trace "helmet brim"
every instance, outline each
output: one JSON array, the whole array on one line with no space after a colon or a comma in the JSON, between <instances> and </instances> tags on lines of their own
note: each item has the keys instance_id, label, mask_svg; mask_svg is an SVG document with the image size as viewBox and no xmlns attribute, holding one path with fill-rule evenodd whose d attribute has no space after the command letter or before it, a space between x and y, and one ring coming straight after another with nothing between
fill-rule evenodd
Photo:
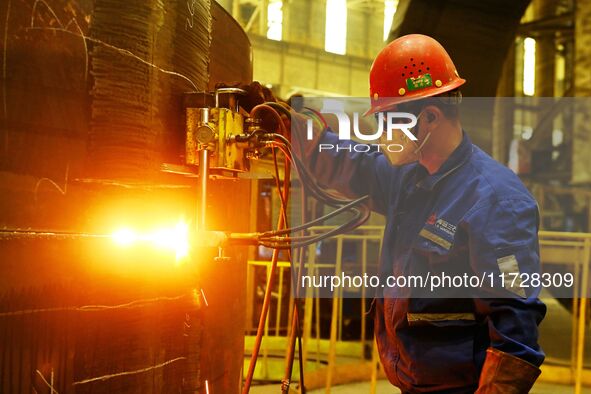
<instances>
[{"instance_id":1,"label":"helmet brim","mask_svg":"<svg viewBox=\"0 0 591 394\"><path fill-rule=\"evenodd\" d=\"M439 88L436 87L428 88L430 90L423 90L416 94L410 94L406 96L398 97L390 97L379 99L379 104L372 105L363 115L364 117L378 112L382 112L390 110L396 105L408 102L436 96L453 90L465 84L466 80L461 78L458 78Z\"/></svg>"}]
</instances>

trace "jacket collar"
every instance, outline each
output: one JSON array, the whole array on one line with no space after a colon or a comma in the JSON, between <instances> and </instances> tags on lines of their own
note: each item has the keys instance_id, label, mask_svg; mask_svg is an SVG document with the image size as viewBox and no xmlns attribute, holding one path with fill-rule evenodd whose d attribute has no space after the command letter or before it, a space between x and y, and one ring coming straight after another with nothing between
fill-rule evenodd
<instances>
[{"instance_id":1,"label":"jacket collar","mask_svg":"<svg viewBox=\"0 0 591 394\"><path fill-rule=\"evenodd\" d=\"M461 142L443 164L435 174L430 175L424 166L418 164L415 176L415 182L416 187L430 191L443 179L454 172L468 162L473 152L473 145L467 134L463 131L463 137Z\"/></svg>"}]
</instances>

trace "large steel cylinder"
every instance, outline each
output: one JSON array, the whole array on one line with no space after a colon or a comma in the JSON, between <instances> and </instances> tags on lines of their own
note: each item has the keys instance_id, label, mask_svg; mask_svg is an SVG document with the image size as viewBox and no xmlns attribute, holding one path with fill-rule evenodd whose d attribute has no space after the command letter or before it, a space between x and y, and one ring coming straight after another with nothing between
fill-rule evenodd
<instances>
[{"instance_id":1,"label":"large steel cylinder","mask_svg":"<svg viewBox=\"0 0 591 394\"><path fill-rule=\"evenodd\" d=\"M7 0L0 2L0 227L43 229L106 235L120 225L145 228L174 223L181 215L193 226L196 221L197 193L195 180L173 178L158 171L162 162L182 162L185 120L181 97L186 91L211 89L218 82L250 82L252 74L250 43L241 28L217 3L206 0ZM177 265L173 256L141 246L121 250L107 238L47 237L39 239L0 238L0 393L48 392L71 393L204 393L206 381L213 393L239 392L243 351L246 250L239 248L225 252L233 259L220 264L212 260L217 251L194 247L190 260ZM206 205L211 229L248 231L250 186L247 181L211 181Z\"/></svg>"}]
</instances>

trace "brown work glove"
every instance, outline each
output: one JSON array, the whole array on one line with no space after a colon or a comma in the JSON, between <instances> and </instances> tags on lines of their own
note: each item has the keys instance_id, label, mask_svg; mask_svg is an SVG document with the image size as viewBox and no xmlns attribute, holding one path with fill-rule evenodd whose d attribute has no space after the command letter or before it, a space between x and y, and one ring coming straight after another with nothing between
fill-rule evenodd
<instances>
[{"instance_id":1,"label":"brown work glove","mask_svg":"<svg viewBox=\"0 0 591 394\"><path fill-rule=\"evenodd\" d=\"M475 394L525 394L529 392L541 372L539 368L532 364L512 355L490 347L487 351L485 362L480 376L479 385Z\"/></svg>"}]
</instances>

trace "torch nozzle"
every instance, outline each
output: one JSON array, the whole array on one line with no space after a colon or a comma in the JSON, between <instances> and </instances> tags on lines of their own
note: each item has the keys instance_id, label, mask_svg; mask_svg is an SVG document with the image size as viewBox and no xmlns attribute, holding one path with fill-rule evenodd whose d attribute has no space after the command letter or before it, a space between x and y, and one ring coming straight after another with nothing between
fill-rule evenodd
<instances>
[{"instance_id":1,"label":"torch nozzle","mask_svg":"<svg viewBox=\"0 0 591 394\"><path fill-rule=\"evenodd\" d=\"M260 233L232 233L220 231L198 231L195 236L196 244L208 247L223 247L231 245L258 245Z\"/></svg>"}]
</instances>

